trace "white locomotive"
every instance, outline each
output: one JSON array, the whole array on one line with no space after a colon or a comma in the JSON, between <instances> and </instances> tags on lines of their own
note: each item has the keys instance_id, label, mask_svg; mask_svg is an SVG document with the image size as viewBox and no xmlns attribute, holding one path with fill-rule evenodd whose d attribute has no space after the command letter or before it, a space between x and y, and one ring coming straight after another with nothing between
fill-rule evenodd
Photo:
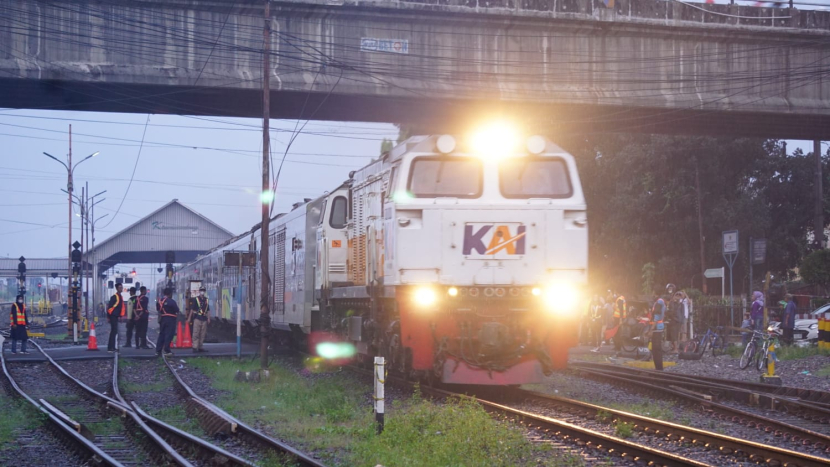
<instances>
[{"instance_id":1,"label":"white locomotive","mask_svg":"<svg viewBox=\"0 0 830 467\"><path fill-rule=\"evenodd\" d=\"M496 131L479 135L481 145L464 144L449 135L412 137L360 170L354 171L343 185L319 198L296 204L291 212L276 216L270 223L270 274L273 281L272 326L303 337L321 331L352 344L359 356L385 355L393 368L409 374L429 376L451 383L508 385L539 381L546 370L566 364L568 348L575 344L579 290L587 279L587 208L573 157L541 136L528 137L526 144L505 144L510 137ZM222 251L258 248L258 226L179 270L176 280L203 279L214 301L224 297L213 309L218 318L233 320L233 302L243 302L243 315L252 330L259 313L259 289L253 267L240 278L238 269L222 263Z\"/></svg>"}]
</instances>

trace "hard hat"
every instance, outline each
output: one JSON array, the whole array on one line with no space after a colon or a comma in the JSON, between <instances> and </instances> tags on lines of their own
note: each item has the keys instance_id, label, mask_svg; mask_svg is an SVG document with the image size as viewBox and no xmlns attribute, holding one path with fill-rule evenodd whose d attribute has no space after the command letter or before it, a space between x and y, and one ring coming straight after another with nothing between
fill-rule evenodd
<instances>
[{"instance_id":1,"label":"hard hat","mask_svg":"<svg viewBox=\"0 0 830 467\"><path fill-rule=\"evenodd\" d=\"M206 291L206 287L205 286L201 286L199 289L199 291Z\"/></svg>"}]
</instances>

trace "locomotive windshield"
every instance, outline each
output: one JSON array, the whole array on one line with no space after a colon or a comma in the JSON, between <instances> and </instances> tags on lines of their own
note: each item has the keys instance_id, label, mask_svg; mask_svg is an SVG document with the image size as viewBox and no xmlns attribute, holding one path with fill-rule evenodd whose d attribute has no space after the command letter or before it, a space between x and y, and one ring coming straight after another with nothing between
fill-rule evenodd
<instances>
[{"instance_id":1,"label":"locomotive windshield","mask_svg":"<svg viewBox=\"0 0 830 467\"><path fill-rule=\"evenodd\" d=\"M412 196L420 198L442 197L475 198L480 196L482 189L482 178L483 168L482 163L479 159L454 157L450 158L444 157L422 157L414 160L410 171L408 189Z\"/></svg>"},{"instance_id":2,"label":"locomotive windshield","mask_svg":"<svg viewBox=\"0 0 830 467\"><path fill-rule=\"evenodd\" d=\"M500 187L502 195L507 198L567 198L571 196L572 189L565 160L557 158L517 158L504 161L500 167Z\"/></svg>"}]
</instances>

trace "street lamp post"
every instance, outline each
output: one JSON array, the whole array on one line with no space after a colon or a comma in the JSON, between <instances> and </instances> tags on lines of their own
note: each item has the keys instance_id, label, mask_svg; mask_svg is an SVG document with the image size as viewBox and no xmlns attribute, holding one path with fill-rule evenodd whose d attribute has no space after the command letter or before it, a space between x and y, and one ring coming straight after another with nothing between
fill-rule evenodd
<instances>
[{"instance_id":1,"label":"street lamp post","mask_svg":"<svg viewBox=\"0 0 830 467\"><path fill-rule=\"evenodd\" d=\"M71 124L69 127L69 143L68 164L53 156L45 152L43 154L52 159L58 162L66 168L67 172L68 213L68 277L72 277L71 255L72 249L72 203L73 181L73 173L76 167L85 161L91 159L100 153L97 151L81 160L74 165L72 163L71 128ZM68 323L68 331L71 332L71 329L74 324L70 313Z\"/></svg>"}]
</instances>

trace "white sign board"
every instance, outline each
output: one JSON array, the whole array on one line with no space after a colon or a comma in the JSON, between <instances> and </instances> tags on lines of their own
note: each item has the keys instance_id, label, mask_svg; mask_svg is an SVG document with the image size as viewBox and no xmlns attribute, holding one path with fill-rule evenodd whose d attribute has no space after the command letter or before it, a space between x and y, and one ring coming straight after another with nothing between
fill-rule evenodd
<instances>
[{"instance_id":1,"label":"white sign board","mask_svg":"<svg viewBox=\"0 0 830 467\"><path fill-rule=\"evenodd\" d=\"M361 41L360 50L364 52L381 52L403 54L408 54L408 40L394 39L362 38Z\"/></svg>"},{"instance_id":2,"label":"white sign board","mask_svg":"<svg viewBox=\"0 0 830 467\"><path fill-rule=\"evenodd\" d=\"M706 269L704 272L704 276L707 278L723 278L724 276L724 268L722 267L723 268L711 269Z\"/></svg>"},{"instance_id":3,"label":"white sign board","mask_svg":"<svg viewBox=\"0 0 830 467\"><path fill-rule=\"evenodd\" d=\"M199 293L199 290L202 285L202 281L198 280L192 280L189 282L189 286L190 296L193 297L197 297Z\"/></svg>"},{"instance_id":4,"label":"white sign board","mask_svg":"<svg viewBox=\"0 0 830 467\"><path fill-rule=\"evenodd\" d=\"M739 252L739 248L738 231L727 231L723 232L723 254L736 254Z\"/></svg>"}]
</instances>

